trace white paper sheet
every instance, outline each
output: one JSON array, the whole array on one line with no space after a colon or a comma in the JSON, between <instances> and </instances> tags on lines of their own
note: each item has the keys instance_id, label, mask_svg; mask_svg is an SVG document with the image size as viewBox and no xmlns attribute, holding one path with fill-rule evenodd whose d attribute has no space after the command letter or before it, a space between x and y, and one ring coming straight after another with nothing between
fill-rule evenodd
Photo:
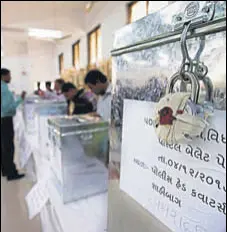
<instances>
[{"instance_id":1,"label":"white paper sheet","mask_svg":"<svg viewBox=\"0 0 227 232\"><path fill-rule=\"evenodd\" d=\"M48 185L48 181L46 178L37 182L33 187L26 197L25 199L28 207L29 215L29 219L32 220L35 216L39 214L44 206L47 202L49 198Z\"/></svg>"},{"instance_id":2,"label":"white paper sheet","mask_svg":"<svg viewBox=\"0 0 227 232\"><path fill-rule=\"evenodd\" d=\"M226 225L226 112L215 111L215 115L210 126L202 138L195 139L193 142L186 145L167 145L158 140L152 125L152 119L154 103L129 100L125 100L124 105L122 144L121 174L120 185L121 189L127 193L163 223L175 232L184 232L188 231L193 232L221 232L225 231Z\"/></svg>"},{"instance_id":3,"label":"white paper sheet","mask_svg":"<svg viewBox=\"0 0 227 232\"><path fill-rule=\"evenodd\" d=\"M20 166L22 168L24 168L28 161L32 153L32 149L28 141L24 132L21 132L19 142L19 150Z\"/></svg>"}]
</instances>

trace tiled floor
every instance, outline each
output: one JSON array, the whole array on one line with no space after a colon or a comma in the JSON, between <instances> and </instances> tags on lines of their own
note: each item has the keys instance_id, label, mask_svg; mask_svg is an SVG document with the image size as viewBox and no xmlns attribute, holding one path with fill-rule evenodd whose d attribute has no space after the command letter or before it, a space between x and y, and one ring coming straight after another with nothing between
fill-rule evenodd
<instances>
[{"instance_id":1,"label":"tiled floor","mask_svg":"<svg viewBox=\"0 0 227 232\"><path fill-rule=\"evenodd\" d=\"M29 222L26 204L24 198L28 192L31 187L31 185L26 179L18 181L7 182L5 178L1 177L1 231L4 232L41 232L41 228L40 221L38 217Z\"/></svg>"}]
</instances>

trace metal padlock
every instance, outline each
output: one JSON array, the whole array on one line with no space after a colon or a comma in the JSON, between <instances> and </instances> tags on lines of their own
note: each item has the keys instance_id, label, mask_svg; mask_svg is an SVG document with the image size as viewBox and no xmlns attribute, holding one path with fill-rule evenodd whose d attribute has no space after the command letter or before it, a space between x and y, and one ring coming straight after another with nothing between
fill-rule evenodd
<instances>
[{"instance_id":1,"label":"metal padlock","mask_svg":"<svg viewBox=\"0 0 227 232\"><path fill-rule=\"evenodd\" d=\"M196 105L198 102L200 91L200 84L198 79L193 73L189 72L185 72L184 74L184 78L187 79L187 82L186 82L184 87L186 91L186 86L189 82L191 85L191 99ZM175 92L174 91L174 87L177 82L177 81L181 81L182 83L180 84L184 83L184 80L182 80L182 75L178 72L171 77L169 83L167 87L167 91L166 92L167 94ZM182 89L182 84L181 87Z\"/></svg>"},{"instance_id":2,"label":"metal padlock","mask_svg":"<svg viewBox=\"0 0 227 232\"><path fill-rule=\"evenodd\" d=\"M198 60L204 47L204 40L200 45L200 47L194 59L190 58L187 47L186 42L187 33L191 23L187 23L183 31L181 39L181 48L183 59L179 72L175 73L170 79L167 87L166 94L156 105L154 122L156 132L160 140L161 140L169 144L179 143L200 135L204 130L208 124L204 116L203 118L204 112L198 104L200 93L200 80L204 83L206 94L206 101L212 101L212 93L213 87L210 79L206 76L208 72L208 68L203 63ZM174 88L179 80L180 82L180 92L174 93ZM191 85L191 92L186 91L189 84Z\"/></svg>"}]
</instances>

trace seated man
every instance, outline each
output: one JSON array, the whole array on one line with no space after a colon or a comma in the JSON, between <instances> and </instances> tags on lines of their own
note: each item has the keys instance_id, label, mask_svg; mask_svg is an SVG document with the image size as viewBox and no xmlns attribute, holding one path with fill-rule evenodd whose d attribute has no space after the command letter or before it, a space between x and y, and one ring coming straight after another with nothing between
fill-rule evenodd
<instances>
[{"instance_id":1,"label":"seated man","mask_svg":"<svg viewBox=\"0 0 227 232\"><path fill-rule=\"evenodd\" d=\"M52 82L48 81L45 83L46 87L46 91L49 92L53 92L53 90L51 88L51 83Z\"/></svg>"},{"instance_id":2,"label":"seated man","mask_svg":"<svg viewBox=\"0 0 227 232\"><path fill-rule=\"evenodd\" d=\"M51 88L51 82L47 81L45 84L46 88L46 91L42 91L40 94L40 98L41 97L45 99L53 99L53 98L55 95L52 89Z\"/></svg>"},{"instance_id":3,"label":"seated man","mask_svg":"<svg viewBox=\"0 0 227 232\"><path fill-rule=\"evenodd\" d=\"M66 99L63 93L62 92L62 88L64 84L65 83L63 79L58 79L56 80L55 81L54 92L56 95L54 97L55 100L63 101L66 100Z\"/></svg>"},{"instance_id":4,"label":"seated man","mask_svg":"<svg viewBox=\"0 0 227 232\"><path fill-rule=\"evenodd\" d=\"M51 100L64 101L66 100L64 95L63 94L61 90L64 83L65 83L63 79L59 79L55 80L54 90L53 92L47 84L47 90L46 92L42 92L40 95L41 98Z\"/></svg>"},{"instance_id":5,"label":"seated man","mask_svg":"<svg viewBox=\"0 0 227 232\"><path fill-rule=\"evenodd\" d=\"M37 82L37 90L35 91L34 92L35 95L39 95L41 93L39 92L43 92L42 91L40 87L41 83L39 82Z\"/></svg>"},{"instance_id":6,"label":"seated man","mask_svg":"<svg viewBox=\"0 0 227 232\"><path fill-rule=\"evenodd\" d=\"M94 111L92 103L84 96L84 89L78 90L75 85L74 85L71 83L64 83L62 87L62 92L68 101L68 112L70 115L69 107L70 109L70 103L71 101L74 105L73 109L71 113L72 114L85 114L90 113Z\"/></svg>"}]
</instances>

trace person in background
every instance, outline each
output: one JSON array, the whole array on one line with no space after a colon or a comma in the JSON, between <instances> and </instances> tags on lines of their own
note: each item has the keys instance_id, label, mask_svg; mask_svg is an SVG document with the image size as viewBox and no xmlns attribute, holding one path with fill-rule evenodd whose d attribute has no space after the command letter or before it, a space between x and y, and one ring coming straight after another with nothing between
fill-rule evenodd
<instances>
[{"instance_id":1,"label":"person in background","mask_svg":"<svg viewBox=\"0 0 227 232\"><path fill-rule=\"evenodd\" d=\"M37 82L37 89L34 93L35 95L39 95L41 91L40 85L42 84L39 82Z\"/></svg>"},{"instance_id":2,"label":"person in background","mask_svg":"<svg viewBox=\"0 0 227 232\"><path fill-rule=\"evenodd\" d=\"M53 91L51 88L51 83L52 82L48 81L46 83L46 90L50 92L54 92Z\"/></svg>"},{"instance_id":3,"label":"person in background","mask_svg":"<svg viewBox=\"0 0 227 232\"><path fill-rule=\"evenodd\" d=\"M62 88L65 82L63 79L57 79L56 81L55 79L54 91L56 95L54 98L55 98L55 99L60 101L61 99L62 101L66 100L66 99L63 93L62 92Z\"/></svg>"},{"instance_id":4,"label":"person in background","mask_svg":"<svg viewBox=\"0 0 227 232\"><path fill-rule=\"evenodd\" d=\"M111 119L111 105L112 97L111 90L112 92L112 87L107 78L103 73L98 70L92 70L87 73L87 74L85 78L85 83L91 90L94 94L98 95L99 99L98 97L97 110L95 116L99 116L100 117L104 120L110 123ZM103 139L103 148L104 150L108 149L109 151L109 139L108 137ZM109 165L109 155L107 155L105 164L107 168Z\"/></svg>"},{"instance_id":5,"label":"person in background","mask_svg":"<svg viewBox=\"0 0 227 232\"><path fill-rule=\"evenodd\" d=\"M93 106L91 102L84 96L84 89L78 90L74 84L67 82L69 83L64 83L62 87L62 92L68 101L68 112L70 115L70 103L73 103L74 106L71 114L77 115L75 114L85 114L89 113L94 112Z\"/></svg>"},{"instance_id":6,"label":"person in background","mask_svg":"<svg viewBox=\"0 0 227 232\"><path fill-rule=\"evenodd\" d=\"M39 96L44 99L50 99L48 100L53 99L54 95L55 95L52 89L51 88L51 82L47 81L45 84L46 88L46 91L39 91Z\"/></svg>"},{"instance_id":7,"label":"person in background","mask_svg":"<svg viewBox=\"0 0 227 232\"><path fill-rule=\"evenodd\" d=\"M41 98L51 100L64 101L66 100L65 97L61 91L61 89L64 83L64 80L62 79L58 79L56 81L55 79L54 91L52 91L50 87L51 85L49 81L47 84L47 91L43 92L40 95Z\"/></svg>"},{"instance_id":8,"label":"person in background","mask_svg":"<svg viewBox=\"0 0 227 232\"><path fill-rule=\"evenodd\" d=\"M46 88L46 91L49 92L53 92L53 90L51 88L51 82L49 81L48 80L45 84Z\"/></svg>"},{"instance_id":9,"label":"person in background","mask_svg":"<svg viewBox=\"0 0 227 232\"><path fill-rule=\"evenodd\" d=\"M111 91L112 93L112 87L107 78L103 73L98 70L92 70L88 72L85 78L85 84L90 88L93 93L99 96L99 97L97 105L97 115L98 115L106 121L110 122L111 118L111 106L112 96Z\"/></svg>"},{"instance_id":10,"label":"person in background","mask_svg":"<svg viewBox=\"0 0 227 232\"><path fill-rule=\"evenodd\" d=\"M9 181L23 178L25 174L19 174L14 163L14 138L13 117L15 116L17 107L22 103L24 99L26 94L24 91L21 93L21 97L16 100L15 100L13 95L8 86L11 80L11 74L10 70L2 68L1 71L1 161L2 175L7 177Z\"/></svg>"}]
</instances>

